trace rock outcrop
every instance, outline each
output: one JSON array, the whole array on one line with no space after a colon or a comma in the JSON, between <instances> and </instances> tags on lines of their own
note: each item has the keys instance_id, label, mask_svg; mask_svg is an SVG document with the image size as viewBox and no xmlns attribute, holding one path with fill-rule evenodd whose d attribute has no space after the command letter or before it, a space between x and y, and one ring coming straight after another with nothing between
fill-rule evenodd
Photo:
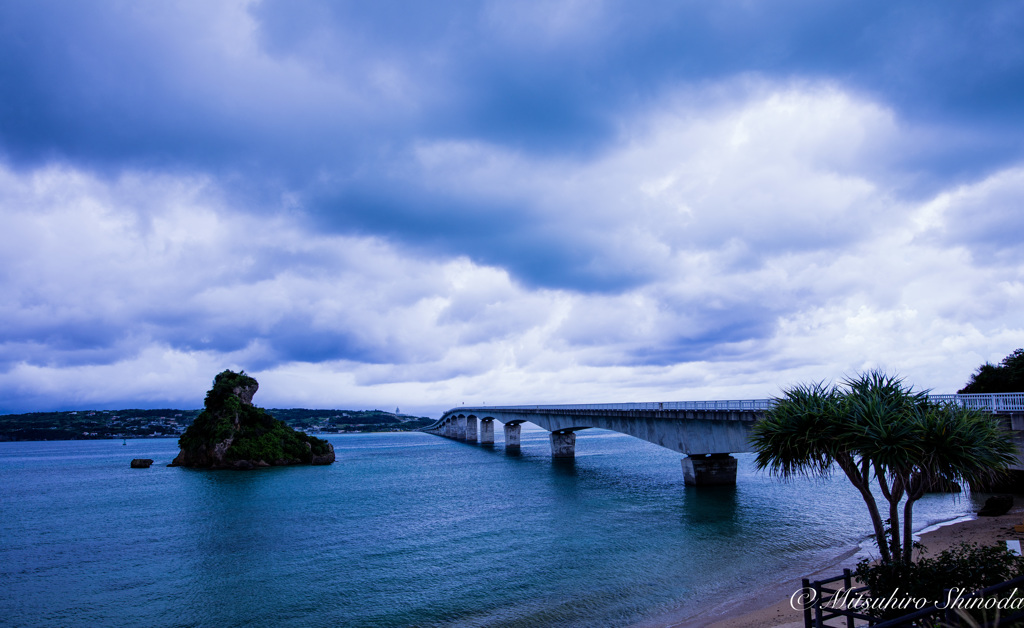
<instances>
[{"instance_id":1,"label":"rock outcrop","mask_svg":"<svg viewBox=\"0 0 1024 628\"><path fill-rule=\"evenodd\" d=\"M130 464L130 468L150 468L153 462L153 459L133 459Z\"/></svg>"},{"instance_id":2,"label":"rock outcrop","mask_svg":"<svg viewBox=\"0 0 1024 628\"><path fill-rule=\"evenodd\" d=\"M997 495L988 498L983 507L977 514L979 516L1001 516L1007 513L1013 506L1013 495Z\"/></svg>"},{"instance_id":3,"label":"rock outcrop","mask_svg":"<svg viewBox=\"0 0 1024 628\"><path fill-rule=\"evenodd\" d=\"M169 466L182 466L199 468L249 470L262 467L304 464L325 465L335 462L334 448L329 442L292 429L260 408L253 406L252 399L258 389L258 381L246 375L227 370L217 375L205 400L205 409L179 439L180 453Z\"/></svg>"}]
</instances>

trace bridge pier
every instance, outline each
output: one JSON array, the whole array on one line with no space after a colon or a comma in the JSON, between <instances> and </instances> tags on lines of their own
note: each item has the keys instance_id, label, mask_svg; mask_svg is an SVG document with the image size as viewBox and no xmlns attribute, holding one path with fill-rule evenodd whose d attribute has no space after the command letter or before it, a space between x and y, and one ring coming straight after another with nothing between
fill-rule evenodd
<instances>
[{"instance_id":1,"label":"bridge pier","mask_svg":"<svg viewBox=\"0 0 1024 628\"><path fill-rule=\"evenodd\" d=\"M520 441L521 423L516 423L506 422L504 426L505 447L506 451L516 452L520 451Z\"/></svg>"},{"instance_id":2,"label":"bridge pier","mask_svg":"<svg viewBox=\"0 0 1024 628\"><path fill-rule=\"evenodd\" d=\"M437 422L423 429L428 432L463 440L479 435L480 443L491 443L493 439L493 421L503 422L507 452L517 453L520 449L520 424L528 421L551 433L552 456L574 456L574 440L571 435L553 434L589 428L605 429L629 435L686 455L681 464L687 485L706 486L722 485L735 486L737 478L737 461L731 454L752 452L752 446L749 439L753 426L771 412L774 401L769 399L735 400L509 406L459 406L446 411ZM1024 478L1024 392L971 395L930 395L929 400L938 403L949 403L991 412L1002 423L1012 429L1018 453L1018 461L1010 467ZM480 422L471 427L467 426L467 415Z\"/></svg>"},{"instance_id":3,"label":"bridge pier","mask_svg":"<svg viewBox=\"0 0 1024 628\"><path fill-rule=\"evenodd\" d=\"M552 458L575 458L575 444L576 436L575 432L560 430L551 432L550 437Z\"/></svg>"},{"instance_id":4,"label":"bridge pier","mask_svg":"<svg viewBox=\"0 0 1024 628\"><path fill-rule=\"evenodd\" d=\"M481 444L494 444L494 419L490 418L485 418L480 420L480 432L479 436Z\"/></svg>"},{"instance_id":5,"label":"bridge pier","mask_svg":"<svg viewBox=\"0 0 1024 628\"><path fill-rule=\"evenodd\" d=\"M692 486L735 486L737 474L737 460L728 453L718 453L714 454L691 455L681 461L684 477L684 484Z\"/></svg>"},{"instance_id":6,"label":"bridge pier","mask_svg":"<svg viewBox=\"0 0 1024 628\"><path fill-rule=\"evenodd\" d=\"M477 441L477 417L471 415L466 418L466 427L465 440L474 443Z\"/></svg>"}]
</instances>

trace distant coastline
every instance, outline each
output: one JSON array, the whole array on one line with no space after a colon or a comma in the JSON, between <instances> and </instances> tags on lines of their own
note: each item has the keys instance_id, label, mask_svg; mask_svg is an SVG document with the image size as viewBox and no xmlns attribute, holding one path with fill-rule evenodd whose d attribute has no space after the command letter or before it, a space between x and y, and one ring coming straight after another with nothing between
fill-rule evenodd
<instances>
[{"instance_id":1,"label":"distant coastline","mask_svg":"<svg viewBox=\"0 0 1024 628\"><path fill-rule=\"evenodd\" d=\"M84 410L0 415L0 441L37 441L160 438L179 437L202 410L160 409L126 409L122 410ZM268 409L269 413L294 428L313 434L412 431L432 423L434 419L376 410L294 409Z\"/></svg>"}]
</instances>

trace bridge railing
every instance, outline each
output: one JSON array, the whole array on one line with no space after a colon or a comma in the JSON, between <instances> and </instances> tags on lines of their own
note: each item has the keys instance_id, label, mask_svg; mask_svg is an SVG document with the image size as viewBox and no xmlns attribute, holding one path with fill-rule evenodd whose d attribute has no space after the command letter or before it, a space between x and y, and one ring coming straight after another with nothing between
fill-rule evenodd
<instances>
[{"instance_id":1,"label":"bridge railing","mask_svg":"<svg viewBox=\"0 0 1024 628\"><path fill-rule=\"evenodd\" d=\"M593 404L555 404L533 405L503 406L485 406L480 408L494 411L507 410L617 410L621 411L638 410L743 410L752 411L769 409L774 402L770 399L755 399L751 400L684 401L674 402L603 403ZM462 408L453 408L447 412L458 411Z\"/></svg>"},{"instance_id":2,"label":"bridge railing","mask_svg":"<svg viewBox=\"0 0 1024 628\"><path fill-rule=\"evenodd\" d=\"M994 413L1001 412L1024 412L1024 393L999 393L997 394L959 394L929 395L930 401L949 403L969 408L989 411Z\"/></svg>"},{"instance_id":3,"label":"bridge railing","mask_svg":"<svg viewBox=\"0 0 1024 628\"><path fill-rule=\"evenodd\" d=\"M445 412L443 416L453 412L472 411L525 411L604 410L622 411L641 410L713 410L764 411L770 409L775 403L775 399L751 399L749 400L727 400L660 402L577 404L523 405L509 406L465 406L452 408ZM951 403L970 408L992 412L1024 412L1024 392L1018 393L976 394L930 394L929 399L936 402Z\"/></svg>"}]
</instances>

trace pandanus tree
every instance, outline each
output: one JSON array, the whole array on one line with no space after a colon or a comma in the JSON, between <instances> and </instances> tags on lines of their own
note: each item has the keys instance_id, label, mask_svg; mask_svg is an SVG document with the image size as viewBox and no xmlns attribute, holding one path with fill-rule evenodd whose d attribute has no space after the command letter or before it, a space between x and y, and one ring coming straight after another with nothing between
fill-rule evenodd
<instances>
[{"instance_id":1,"label":"pandanus tree","mask_svg":"<svg viewBox=\"0 0 1024 628\"><path fill-rule=\"evenodd\" d=\"M933 483L973 483L987 480L1004 471L1015 459L1016 450L1010 435L988 414L951 404L930 402L925 391L915 391L900 378L877 370L843 380L839 385L802 384L783 391L763 420L753 426L752 442L758 468L784 478L801 475L826 477L838 466L862 496L870 516L882 562L910 564L912 558L913 506ZM874 483L880 493L888 516L884 518L872 488Z\"/></svg>"}]
</instances>

